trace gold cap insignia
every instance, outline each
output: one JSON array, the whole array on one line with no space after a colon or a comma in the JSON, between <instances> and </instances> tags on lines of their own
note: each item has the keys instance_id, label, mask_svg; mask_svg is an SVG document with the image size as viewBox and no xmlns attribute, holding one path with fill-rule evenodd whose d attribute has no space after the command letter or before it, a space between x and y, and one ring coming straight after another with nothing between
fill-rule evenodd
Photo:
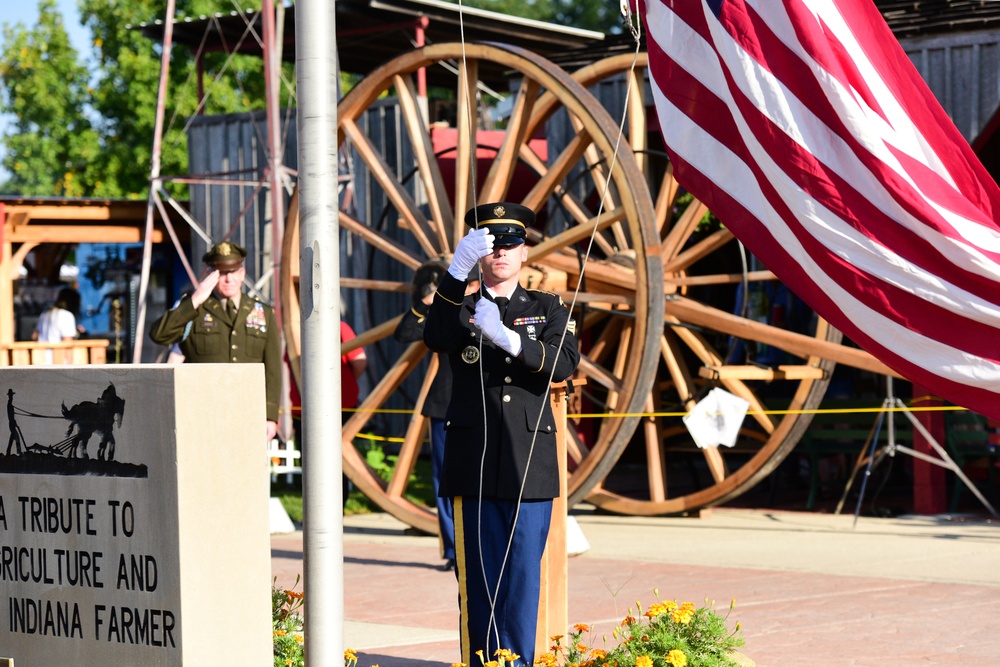
<instances>
[{"instance_id":1,"label":"gold cap insignia","mask_svg":"<svg viewBox=\"0 0 1000 667\"><path fill-rule=\"evenodd\" d=\"M506 212L504 206L496 206L493 210L494 215L498 218L503 218Z\"/></svg>"}]
</instances>

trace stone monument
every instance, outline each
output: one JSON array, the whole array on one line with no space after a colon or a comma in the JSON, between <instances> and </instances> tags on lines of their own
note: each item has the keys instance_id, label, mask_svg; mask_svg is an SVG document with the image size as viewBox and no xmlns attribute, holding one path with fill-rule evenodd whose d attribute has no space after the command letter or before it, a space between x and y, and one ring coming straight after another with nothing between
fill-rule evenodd
<instances>
[{"instance_id":1,"label":"stone monument","mask_svg":"<svg viewBox=\"0 0 1000 667\"><path fill-rule=\"evenodd\" d=\"M264 438L265 403L262 365L185 364L7 368L0 371L0 394L7 396L6 447L0 448L0 655L21 667L87 665L271 665L269 490Z\"/></svg>"}]
</instances>

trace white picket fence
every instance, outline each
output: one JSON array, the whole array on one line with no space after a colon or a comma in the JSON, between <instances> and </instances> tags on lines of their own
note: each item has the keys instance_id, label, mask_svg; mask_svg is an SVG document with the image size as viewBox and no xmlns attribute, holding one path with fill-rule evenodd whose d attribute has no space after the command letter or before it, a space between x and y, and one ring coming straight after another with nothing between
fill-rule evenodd
<instances>
[{"instance_id":1,"label":"white picket fence","mask_svg":"<svg viewBox=\"0 0 1000 667\"><path fill-rule=\"evenodd\" d=\"M273 439L269 444L267 453L270 464L269 470L272 483L277 481L279 475L285 475L285 483L291 483L294 475L302 475L301 460L301 452L297 449L292 439L282 443L277 439Z\"/></svg>"}]
</instances>

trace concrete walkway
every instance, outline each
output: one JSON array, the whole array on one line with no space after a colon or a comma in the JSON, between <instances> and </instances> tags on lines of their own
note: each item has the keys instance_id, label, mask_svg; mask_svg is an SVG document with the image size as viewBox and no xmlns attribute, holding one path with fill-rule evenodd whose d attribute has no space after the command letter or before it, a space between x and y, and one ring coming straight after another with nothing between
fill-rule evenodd
<instances>
[{"instance_id":1,"label":"concrete walkway","mask_svg":"<svg viewBox=\"0 0 1000 667\"><path fill-rule=\"evenodd\" d=\"M601 515L584 510L574 512L591 548L569 562L569 622L591 624L590 644L598 647L637 599L647 606L658 587L661 599L697 602L714 599L723 611L735 597L734 619L742 624L747 653L759 667L888 667L918 665L990 667L1000 664L1000 522L957 516L909 516L887 519L846 516L717 508L697 518L644 518ZM460 659L457 632L457 586L453 572L440 571L436 537L405 535L404 526L386 513L345 517L345 644L359 651L359 667L447 667ZM302 534L272 535L272 569L279 582L290 586L302 569Z\"/></svg>"}]
</instances>

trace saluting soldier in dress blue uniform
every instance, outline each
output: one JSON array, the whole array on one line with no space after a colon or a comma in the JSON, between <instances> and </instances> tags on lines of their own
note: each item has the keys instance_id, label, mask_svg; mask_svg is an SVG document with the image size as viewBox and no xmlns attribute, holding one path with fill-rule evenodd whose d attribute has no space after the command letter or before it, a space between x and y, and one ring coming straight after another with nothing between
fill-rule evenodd
<instances>
[{"instance_id":1,"label":"saluting soldier in dress blue uniform","mask_svg":"<svg viewBox=\"0 0 1000 667\"><path fill-rule=\"evenodd\" d=\"M550 383L566 380L577 368L579 354L568 311L557 294L521 288L518 279L522 263L527 260L526 227L535 223L534 211L518 204L502 202L478 206L467 213L465 222L474 229L459 242L450 265L439 286L425 323L424 340L431 350L449 355L453 378L451 399L447 413L444 468L438 494L453 498L461 622L462 662L471 666L476 652L482 649L485 660L493 660L496 649L507 649L519 655L525 665L533 665L540 582L540 563L548 533L553 498L560 494L556 445L556 426L550 405ZM465 296L467 277L479 262L484 290Z\"/></svg>"},{"instance_id":2,"label":"saluting soldier in dress blue uniform","mask_svg":"<svg viewBox=\"0 0 1000 667\"><path fill-rule=\"evenodd\" d=\"M212 246L201 260L207 265L204 277L191 294L184 297L153 324L150 331L150 338L158 344L167 346L178 342L187 362L202 363L263 363L265 368L266 412L266 437L269 442L276 435L281 384L281 354L280 335L272 307L241 292L246 272L244 265L246 250L235 243L222 242Z\"/></svg>"}]
</instances>

